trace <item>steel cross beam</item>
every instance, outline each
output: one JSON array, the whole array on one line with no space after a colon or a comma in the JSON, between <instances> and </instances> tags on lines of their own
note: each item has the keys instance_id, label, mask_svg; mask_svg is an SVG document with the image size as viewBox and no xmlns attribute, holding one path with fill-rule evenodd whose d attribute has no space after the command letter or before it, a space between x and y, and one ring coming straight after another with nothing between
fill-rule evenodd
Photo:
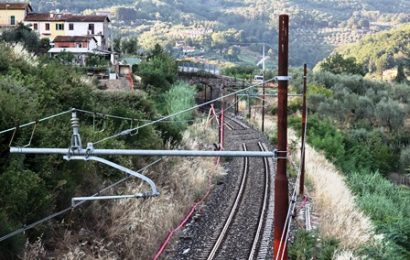
<instances>
[{"instance_id":1,"label":"steel cross beam","mask_svg":"<svg viewBox=\"0 0 410 260\"><path fill-rule=\"evenodd\" d=\"M278 94L277 93L274 93L270 94L264 94L266 95L260 94L237 94L237 96L241 97L245 96L254 97L264 97L262 96L278 97ZM302 98L303 94L291 93L290 93L286 96L291 97L295 96L293 97L301 96Z\"/></svg>"},{"instance_id":2,"label":"steel cross beam","mask_svg":"<svg viewBox=\"0 0 410 260\"><path fill-rule=\"evenodd\" d=\"M276 151L204 151L182 150L139 150L117 149L81 149L74 151L70 150L67 148L34 148L14 147L10 147L10 153L19 154L38 154L47 155L51 154L67 156L67 160L72 156L86 156L118 155L137 156L157 156L180 157L276 157Z\"/></svg>"}]
</instances>

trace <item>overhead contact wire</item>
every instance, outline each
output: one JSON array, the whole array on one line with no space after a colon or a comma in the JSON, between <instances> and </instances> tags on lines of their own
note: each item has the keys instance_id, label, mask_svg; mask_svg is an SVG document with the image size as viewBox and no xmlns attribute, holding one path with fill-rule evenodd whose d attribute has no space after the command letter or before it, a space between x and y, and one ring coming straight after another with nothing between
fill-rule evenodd
<instances>
[{"instance_id":1,"label":"overhead contact wire","mask_svg":"<svg viewBox=\"0 0 410 260\"><path fill-rule=\"evenodd\" d=\"M38 123L55 118L72 112L74 110L72 109L65 111L60 113L49 116L38 120L23 124L18 126L20 128L22 128L30 126L35 124ZM0 130L0 135L8 132L16 130L17 127L13 127L13 128L8 129L1 131Z\"/></svg>"},{"instance_id":2,"label":"overhead contact wire","mask_svg":"<svg viewBox=\"0 0 410 260\"><path fill-rule=\"evenodd\" d=\"M152 125L153 125L162 121L173 117L182 114L196 109L213 103L217 101L221 100L225 98L245 91L260 85L264 83L258 83L260 84L253 85L237 91L228 94L209 101L203 103L172 114L163 117L135 128L128 129L116 134L102 139L92 143L94 144L94 145L99 143L104 142L117 137L126 135L133 131ZM274 81L275 79L273 78L271 79L264 82L267 82Z\"/></svg>"}]
</instances>

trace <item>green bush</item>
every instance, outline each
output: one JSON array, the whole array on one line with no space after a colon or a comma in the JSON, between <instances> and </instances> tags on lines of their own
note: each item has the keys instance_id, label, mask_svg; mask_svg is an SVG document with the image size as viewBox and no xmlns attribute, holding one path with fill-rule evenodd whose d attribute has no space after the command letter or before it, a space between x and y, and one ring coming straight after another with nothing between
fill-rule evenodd
<instances>
[{"instance_id":1,"label":"green bush","mask_svg":"<svg viewBox=\"0 0 410 260\"><path fill-rule=\"evenodd\" d=\"M402 173L405 173L410 171L410 147L407 147L403 149L400 154L400 169Z\"/></svg>"},{"instance_id":2,"label":"green bush","mask_svg":"<svg viewBox=\"0 0 410 260\"><path fill-rule=\"evenodd\" d=\"M82 76L78 70L69 66L64 66L46 58L38 58L36 65L13 54L10 47L0 43L0 130L24 123L74 107L82 109L123 116L138 119L133 122L122 120L78 113L81 125L80 130L83 144L96 141L129 128L144 124L148 120L160 118L162 114L168 114L193 105L195 90L190 86L178 84L167 92L160 88L154 88L154 95L161 95L165 98L159 103L139 95L120 93L116 94L97 91L83 82ZM59 156L10 155L7 151L13 131L0 136L0 232L0 237L25 224L29 224L49 214L71 205L71 198L76 195L87 195L97 190L108 182L116 180L124 175L118 171L95 163L76 161L66 162ZM164 147L164 142L171 138L177 141L186 125L172 122L162 126L149 126L134 132L132 136L123 136L98 144L98 148L127 149L131 148L148 149L158 149ZM70 114L37 124L31 145L35 147L68 147L71 140ZM14 259L20 254L26 238L32 239L44 232L43 240L47 243L53 227L49 225L45 225L24 234L0 243L0 259ZM177 69L167 66L176 62L161 52L154 57L158 63L153 62L149 66L164 65L160 70L168 85L175 80ZM19 146L27 144L32 132L32 126L18 131L11 145ZM141 158L107 157L108 159L130 168L138 168L142 162ZM179 119L191 119L192 113L180 116ZM167 129L171 124L171 130Z\"/></svg>"},{"instance_id":3,"label":"green bush","mask_svg":"<svg viewBox=\"0 0 410 260\"><path fill-rule=\"evenodd\" d=\"M20 258L16 256L16 252L21 252L24 247L25 239L24 240L24 235L17 235L0 243L0 259L20 259ZM7 234L13 231L17 228L19 227L16 226L11 224L11 222L8 218L6 213L2 210L0 212L0 234Z\"/></svg>"},{"instance_id":4,"label":"green bush","mask_svg":"<svg viewBox=\"0 0 410 260\"><path fill-rule=\"evenodd\" d=\"M410 235L410 222L407 216L410 214L410 204L407 202L410 197L410 189L396 186L384 178L378 173L374 173L363 171L349 174L347 180L350 187L357 197L358 204L371 218L376 227L376 231L385 235L385 243L395 250L385 249L389 251L389 259L408 259L410 256L410 244L408 243Z\"/></svg>"},{"instance_id":5,"label":"green bush","mask_svg":"<svg viewBox=\"0 0 410 260\"><path fill-rule=\"evenodd\" d=\"M314 258L323 260L332 259L335 252L338 248L338 241L332 238L325 238L319 237L318 232L311 232L303 230L298 230L295 235L295 239L293 243L289 247L289 259L296 260L306 260Z\"/></svg>"},{"instance_id":6,"label":"green bush","mask_svg":"<svg viewBox=\"0 0 410 260\"><path fill-rule=\"evenodd\" d=\"M234 66L236 67L232 67L224 69L223 74L225 75L243 79L251 79L254 74L255 69L256 71L256 67L252 66Z\"/></svg>"}]
</instances>

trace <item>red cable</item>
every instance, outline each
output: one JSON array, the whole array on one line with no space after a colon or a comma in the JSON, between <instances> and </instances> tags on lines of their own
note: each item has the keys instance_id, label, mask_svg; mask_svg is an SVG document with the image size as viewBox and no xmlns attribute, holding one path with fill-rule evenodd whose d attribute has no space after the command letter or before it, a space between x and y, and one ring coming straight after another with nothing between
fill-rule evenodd
<instances>
[{"instance_id":1,"label":"red cable","mask_svg":"<svg viewBox=\"0 0 410 260\"><path fill-rule=\"evenodd\" d=\"M153 260L157 260L162 254L165 250L169 243L175 233L185 226L185 225L192 216L198 206L204 202L209 195L210 194L212 185L211 184L211 179L209 176L208 181L208 187L207 191L200 201L199 201L194 204L189 212L176 228L170 231L163 242L157 252L153 258ZM216 170L219 166L220 160L220 157L218 157L216 162L215 163ZM213 107L212 105L210 110L213 110L213 115L217 116Z\"/></svg>"},{"instance_id":2,"label":"red cable","mask_svg":"<svg viewBox=\"0 0 410 260\"><path fill-rule=\"evenodd\" d=\"M208 189L206 193L200 201L194 204L190 211L175 229L170 231L167 236L163 243L161 245L157 252L153 258L153 260L157 260L162 254L165 250L174 234L178 231L183 227L185 226L185 225L192 216L198 206L198 205L202 204L209 195L211 191L211 178L209 178L208 181Z\"/></svg>"},{"instance_id":3,"label":"red cable","mask_svg":"<svg viewBox=\"0 0 410 260\"><path fill-rule=\"evenodd\" d=\"M304 195L304 199L300 207L300 209L303 209L307 203L309 199L306 195Z\"/></svg>"}]
</instances>

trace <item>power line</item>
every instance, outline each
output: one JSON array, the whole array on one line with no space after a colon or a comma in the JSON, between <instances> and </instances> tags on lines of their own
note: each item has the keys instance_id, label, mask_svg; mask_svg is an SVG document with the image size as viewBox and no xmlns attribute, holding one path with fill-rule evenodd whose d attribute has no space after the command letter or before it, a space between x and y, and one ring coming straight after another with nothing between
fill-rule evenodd
<instances>
[{"instance_id":1,"label":"power line","mask_svg":"<svg viewBox=\"0 0 410 260\"><path fill-rule=\"evenodd\" d=\"M152 122L155 120L142 119L127 117L125 117L99 112L90 111L81 109L76 109L74 110L85 114L93 115L94 117L97 116L104 118L110 118L124 120L134 122L132 121L139 122ZM195 120L194 119L190 120L165 120L161 122L170 122L174 123L177 122L195 122Z\"/></svg>"},{"instance_id":2,"label":"power line","mask_svg":"<svg viewBox=\"0 0 410 260\"><path fill-rule=\"evenodd\" d=\"M258 86L262 85L264 83L258 83L258 84L250 86L245 88L228 94L209 101L203 103L172 114L168 115L156 120L147 123L137 127L128 129L121 132L113 135L94 142L93 143L94 145L100 143L104 142L111 139L121 136L129 135L132 132L148 126L153 125L162 121L173 117L182 114L210 104L223 99L227 97L232 96L238 93L240 93L255 87ZM270 82L275 80L275 78L270 79L264 82Z\"/></svg>"},{"instance_id":3,"label":"power line","mask_svg":"<svg viewBox=\"0 0 410 260\"><path fill-rule=\"evenodd\" d=\"M72 112L74 110L72 109L59 113L55 114L44 118L34 121L21 125L11 128L1 131L0 130L0 135L11 131L15 131L18 128L22 128L36 124L40 122L41 122L55 118Z\"/></svg>"},{"instance_id":4,"label":"power line","mask_svg":"<svg viewBox=\"0 0 410 260\"><path fill-rule=\"evenodd\" d=\"M42 219L28 225L24 225L24 226L4 236L0 237L0 242L1 242L19 234L23 233L28 230L33 228L39 225L56 217L64 214L71 210L72 210L84 204L86 201L84 200L60 211L52 214ZM95 197L108 190L119 184L124 182L132 177L130 174L129 176L125 177L122 179L97 192L90 197ZM159 159L142 168L137 171L143 171L155 165L161 161L163 159Z\"/></svg>"}]
</instances>

